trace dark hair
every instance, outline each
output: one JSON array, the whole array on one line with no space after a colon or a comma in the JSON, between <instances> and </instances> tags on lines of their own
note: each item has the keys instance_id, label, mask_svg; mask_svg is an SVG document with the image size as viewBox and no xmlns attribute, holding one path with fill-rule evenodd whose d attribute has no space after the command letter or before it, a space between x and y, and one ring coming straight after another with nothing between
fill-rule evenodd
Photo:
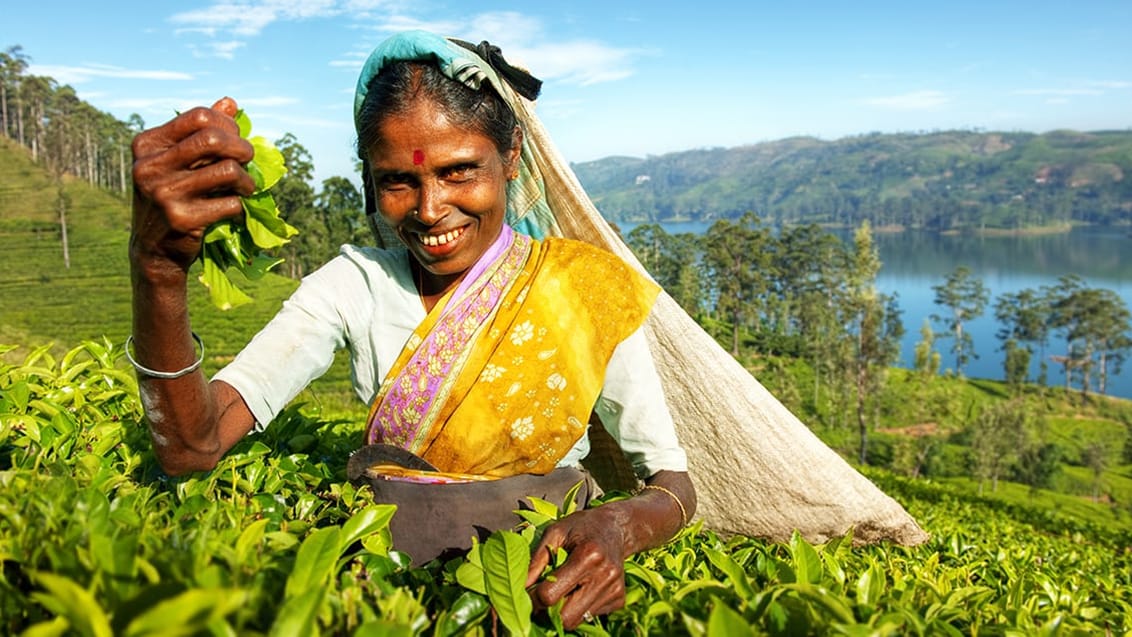
<instances>
[{"instance_id":1,"label":"dark hair","mask_svg":"<svg viewBox=\"0 0 1132 637\"><path fill-rule=\"evenodd\" d=\"M491 139L501 154L512 148L517 121L515 115L500 95L485 82L476 90L447 77L432 63L413 61L397 61L386 66L371 82L358 115L358 157L364 161L370 148L379 141L381 124L387 116L406 114L417 98L428 98L454 123L461 124Z\"/></svg>"}]
</instances>

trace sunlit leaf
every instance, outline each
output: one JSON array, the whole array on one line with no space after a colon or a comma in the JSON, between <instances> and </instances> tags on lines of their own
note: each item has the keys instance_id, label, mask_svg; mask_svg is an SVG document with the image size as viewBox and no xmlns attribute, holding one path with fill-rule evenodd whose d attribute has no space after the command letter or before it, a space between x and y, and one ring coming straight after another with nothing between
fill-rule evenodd
<instances>
[{"instance_id":1,"label":"sunlit leaf","mask_svg":"<svg viewBox=\"0 0 1132 637\"><path fill-rule=\"evenodd\" d=\"M513 635L529 635L531 628L532 602L525 588L527 573L530 564L529 545L515 533L508 531L499 531L492 534L483 544L482 557L488 598L498 614L501 621Z\"/></svg>"}]
</instances>

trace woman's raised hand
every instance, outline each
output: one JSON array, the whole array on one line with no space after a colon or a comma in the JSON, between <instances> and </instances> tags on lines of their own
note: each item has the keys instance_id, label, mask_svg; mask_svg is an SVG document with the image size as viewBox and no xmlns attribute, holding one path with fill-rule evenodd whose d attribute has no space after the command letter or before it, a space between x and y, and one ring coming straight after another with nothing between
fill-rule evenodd
<instances>
[{"instance_id":1,"label":"woman's raised hand","mask_svg":"<svg viewBox=\"0 0 1132 637\"><path fill-rule=\"evenodd\" d=\"M145 131L136 136L132 144L134 191L131 257L138 264L172 264L185 272L200 252L205 230L214 222L242 215L241 195L250 195L255 189L255 182L243 167L255 155L251 144L241 138L234 117L237 108L234 100L225 97L209 108L198 107L181 114L165 124Z\"/></svg>"}]
</instances>

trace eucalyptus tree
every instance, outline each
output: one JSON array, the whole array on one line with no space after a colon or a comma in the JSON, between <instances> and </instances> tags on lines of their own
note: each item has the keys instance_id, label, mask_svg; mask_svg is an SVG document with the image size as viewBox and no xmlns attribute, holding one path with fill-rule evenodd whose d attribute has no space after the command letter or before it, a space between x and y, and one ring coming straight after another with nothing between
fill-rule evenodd
<instances>
[{"instance_id":1,"label":"eucalyptus tree","mask_svg":"<svg viewBox=\"0 0 1132 637\"><path fill-rule=\"evenodd\" d=\"M1049 342L1051 308L1048 294L1030 289L1024 289L1017 292L1000 294L994 305L995 318L1001 326L996 336L1003 342L1003 350L1006 354L1006 377L1009 382L1024 382L1028 376L1029 366L1036 345L1040 369L1038 379L1039 384L1046 385L1048 366L1044 355Z\"/></svg>"},{"instance_id":2,"label":"eucalyptus tree","mask_svg":"<svg viewBox=\"0 0 1132 637\"><path fill-rule=\"evenodd\" d=\"M989 292L980 278L972 274L967 267L961 265L948 274L943 284L932 286L935 296L934 302L949 311L947 316L933 315L933 320L945 323L947 331L944 335L953 339L952 351L955 355L956 373L961 375L963 366L972 358L978 358L974 351L972 337L963 329L966 323L982 315L989 300Z\"/></svg>"},{"instance_id":3,"label":"eucalyptus tree","mask_svg":"<svg viewBox=\"0 0 1132 637\"><path fill-rule=\"evenodd\" d=\"M272 194L281 213L288 223L303 230L282 247L282 255L286 260L288 277L298 279L318 266L322 261L318 258L327 239L324 227L316 223L315 194L310 182L313 177L314 165L309 151L299 143L294 135L287 133L274 144L283 155L287 172L272 189Z\"/></svg>"},{"instance_id":4,"label":"eucalyptus tree","mask_svg":"<svg viewBox=\"0 0 1132 637\"><path fill-rule=\"evenodd\" d=\"M778 318L799 341L801 356L809 362L814 371L813 399L818 400L821 380L831 377L839 369L837 351L843 332L838 313L844 289L842 285L846 262L846 245L834 235L813 224L783 229L779 236L775 262L777 296L781 298L781 314Z\"/></svg>"},{"instance_id":5,"label":"eucalyptus tree","mask_svg":"<svg viewBox=\"0 0 1132 637\"><path fill-rule=\"evenodd\" d=\"M1082 392L1085 396L1090 392L1093 369L1097 370L1100 394L1106 392L1109 366L1117 373L1132 346L1132 314L1122 299L1114 291L1103 288L1090 288L1078 276L1064 276L1051 291L1051 326L1062 333L1066 341L1067 353L1065 360L1067 380L1071 369L1076 369L1080 375Z\"/></svg>"},{"instance_id":6,"label":"eucalyptus tree","mask_svg":"<svg viewBox=\"0 0 1132 637\"><path fill-rule=\"evenodd\" d=\"M1031 416L1024 403L1017 399L1005 402L998 402L983 408L972 420L969 425L971 440L970 452L972 456L973 472L978 479L978 493L982 496L984 481L990 480L992 492L996 491L999 479L1005 476L1007 469L1023 447L1026 439L1026 432Z\"/></svg>"},{"instance_id":7,"label":"eucalyptus tree","mask_svg":"<svg viewBox=\"0 0 1132 637\"><path fill-rule=\"evenodd\" d=\"M21 85L22 77L28 66L29 58L23 51L21 46L15 45L7 48L4 52L0 53L0 128L5 136L16 140L23 146L23 119L21 103Z\"/></svg>"},{"instance_id":8,"label":"eucalyptus tree","mask_svg":"<svg viewBox=\"0 0 1132 637\"><path fill-rule=\"evenodd\" d=\"M691 233L669 234L659 224L644 224L636 227L626 235L626 242L645 268L661 287L665 289L689 315L697 315L703 304L703 295L699 264L700 244L699 237Z\"/></svg>"},{"instance_id":9,"label":"eucalyptus tree","mask_svg":"<svg viewBox=\"0 0 1132 637\"><path fill-rule=\"evenodd\" d=\"M315 208L319 219L326 230L327 241L322 252L322 260L326 261L335 256L341 245L364 243L368 240L369 229L364 217L364 203L362 194L352 182L344 177L334 176L324 180L320 191L315 198Z\"/></svg>"},{"instance_id":10,"label":"eucalyptus tree","mask_svg":"<svg viewBox=\"0 0 1132 637\"><path fill-rule=\"evenodd\" d=\"M845 273L845 287L844 308L848 338L852 345L847 367L854 390L856 423L859 437L859 463L867 464L869 422L868 408L875 403L885 384L887 368L899 358L899 344L904 330L895 298L878 292L875 282L881 267L878 251L873 241L870 223L866 221L855 231L853 249Z\"/></svg>"}]
</instances>

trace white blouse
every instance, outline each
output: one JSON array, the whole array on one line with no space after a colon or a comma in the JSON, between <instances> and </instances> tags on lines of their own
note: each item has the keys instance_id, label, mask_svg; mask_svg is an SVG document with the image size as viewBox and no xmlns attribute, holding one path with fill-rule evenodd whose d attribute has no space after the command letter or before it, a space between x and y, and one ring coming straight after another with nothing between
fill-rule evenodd
<instances>
[{"instance_id":1,"label":"white blouse","mask_svg":"<svg viewBox=\"0 0 1132 637\"><path fill-rule=\"evenodd\" d=\"M259 432L311 382L329 370L337 349L349 348L353 384L357 396L367 405L372 402L381 383L419 322L427 315L413 282L406 249L390 250L344 245L339 256L305 278L280 311L231 363L214 376L238 390L256 419ZM678 440L644 333L639 328L616 348L607 367L603 388L595 409L605 427L617 441L642 479L662 470L687 471L686 456ZM558 466L576 466L589 452L589 437L583 436L560 462Z\"/></svg>"}]
</instances>

